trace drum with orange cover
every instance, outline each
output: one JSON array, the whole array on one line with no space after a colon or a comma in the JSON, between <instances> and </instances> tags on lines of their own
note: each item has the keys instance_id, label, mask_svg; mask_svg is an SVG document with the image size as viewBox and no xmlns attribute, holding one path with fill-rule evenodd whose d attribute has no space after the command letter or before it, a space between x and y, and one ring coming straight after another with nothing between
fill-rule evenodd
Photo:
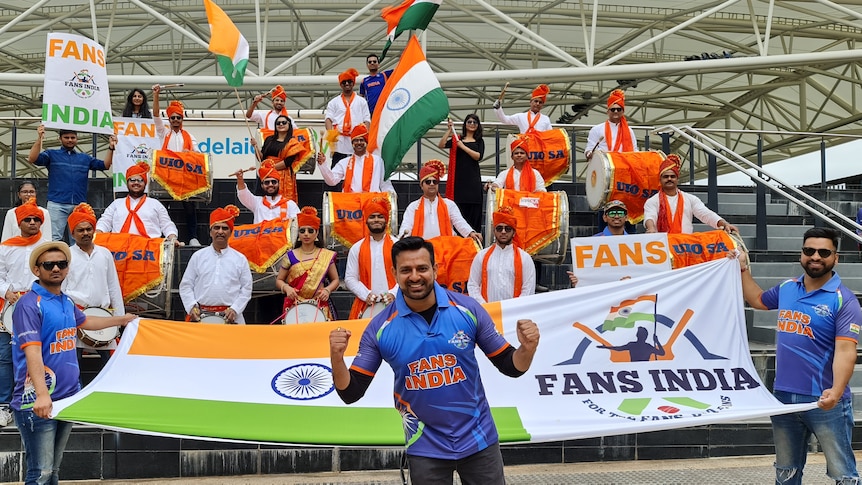
<instances>
[{"instance_id":1,"label":"drum with orange cover","mask_svg":"<svg viewBox=\"0 0 862 485\"><path fill-rule=\"evenodd\" d=\"M643 219L643 208L645 201L660 189L659 166L666 156L660 151L626 152L607 152L597 149L588 164L585 176L587 201L591 209L598 210L611 200L620 200L626 205L628 213L628 221L634 225Z\"/></svg>"},{"instance_id":2,"label":"drum with orange cover","mask_svg":"<svg viewBox=\"0 0 862 485\"><path fill-rule=\"evenodd\" d=\"M500 206L508 206L513 209L518 225L515 229L523 249L532 256L534 260L558 265L565 256L569 241L569 206L567 193L562 191L548 192L528 192L505 189L496 189L488 192L485 216L485 240L487 244L493 243L493 214Z\"/></svg>"}]
</instances>

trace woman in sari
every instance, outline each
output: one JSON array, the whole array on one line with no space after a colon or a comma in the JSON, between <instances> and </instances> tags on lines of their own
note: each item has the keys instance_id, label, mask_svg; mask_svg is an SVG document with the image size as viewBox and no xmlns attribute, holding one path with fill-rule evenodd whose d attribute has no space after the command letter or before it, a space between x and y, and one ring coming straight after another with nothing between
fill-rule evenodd
<instances>
[{"instance_id":1,"label":"woman in sari","mask_svg":"<svg viewBox=\"0 0 862 485\"><path fill-rule=\"evenodd\" d=\"M250 141L255 148L259 160L263 161L269 159L273 161L276 169L281 174L280 187L282 196L298 203L296 187L296 177L295 172L302 160L297 160L299 154L306 149L294 138L291 120L286 115L279 115L275 120L275 133L265 139L262 147L258 148L257 142L254 138Z\"/></svg>"},{"instance_id":2,"label":"woman in sari","mask_svg":"<svg viewBox=\"0 0 862 485\"><path fill-rule=\"evenodd\" d=\"M323 248L318 239L318 235L321 222L314 207L305 206L297 216L297 222L299 237L294 249L286 253L282 260L282 265L276 280L276 288L285 294L284 309L286 311L297 303L306 300L313 300L330 321L337 318L329 295L340 285L335 263L337 253Z\"/></svg>"}]
</instances>

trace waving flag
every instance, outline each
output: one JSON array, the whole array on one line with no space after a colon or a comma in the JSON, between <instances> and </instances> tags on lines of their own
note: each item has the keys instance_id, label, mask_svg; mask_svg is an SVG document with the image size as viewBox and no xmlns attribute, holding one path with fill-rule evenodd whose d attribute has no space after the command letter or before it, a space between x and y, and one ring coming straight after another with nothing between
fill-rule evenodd
<instances>
[{"instance_id":1,"label":"waving flag","mask_svg":"<svg viewBox=\"0 0 862 485\"><path fill-rule=\"evenodd\" d=\"M372 116L370 138L368 150L373 152L378 150L385 166L385 178L389 178L401 162L403 156L427 131L445 118L449 111L448 100L431 68L427 62L417 38L413 36L404 51L396 68L385 85Z\"/></svg>"},{"instance_id":2,"label":"waving flag","mask_svg":"<svg viewBox=\"0 0 862 485\"><path fill-rule=\"evenodd\" d=\"M247 41L223 10L210 0L204 0L209 25L211 33L211 37L208 49L216 55L218 62L229 85L235 87L241 86L249 59L249 46Z\"/></svg>"},{"instance_id":3,"label":"waving flag","mask_svg":"<svg viewBox=\"0 0 862 485\"><path fill-rule=\"evenodd\" d=\"M442 0L405 0L401 5L385 7L381 12L381 16L387 23L387 42L380 57L380 61L382 62L393 41L405 30L425 30L430 22L433 16L442 2Z\"/></svg>"},{"instance_id":4,"label":"waving flag","mask_svg":"<svg viewBox=\"0 0 862 485\"><path fill-rule=\"evenodd\" d=\"M655 306L657 298L656 295L645 295L634 299L622 301L619 305L612 307L602 326L602 330L607 331L612 331L618 328L633 328L637 322L655 322ZM644 303L649 303L649 305L644 305Z\"/></svg>"}]
</instances>

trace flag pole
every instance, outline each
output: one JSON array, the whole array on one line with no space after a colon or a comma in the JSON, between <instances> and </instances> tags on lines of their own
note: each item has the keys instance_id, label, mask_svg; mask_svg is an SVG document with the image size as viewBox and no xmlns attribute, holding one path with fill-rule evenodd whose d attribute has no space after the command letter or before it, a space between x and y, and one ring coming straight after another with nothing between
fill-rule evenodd
<instances>
[{"instance_id":1,"label":"flag pole","mask_svg":"<svg viewBox=\"0 0 862 485\"><path fill-rule=\"evenodd\" d=\"M255 135L252 132L248 118L246 118L244 114L246 110L242 102L236 87L233 87L234 91L240 107L243 114L244 121L251 139L253 139ZM256 164L259 169L259 167L261 162L259 154L257 149L255 149L255 154Z\"/></svg>"}]
</instances>

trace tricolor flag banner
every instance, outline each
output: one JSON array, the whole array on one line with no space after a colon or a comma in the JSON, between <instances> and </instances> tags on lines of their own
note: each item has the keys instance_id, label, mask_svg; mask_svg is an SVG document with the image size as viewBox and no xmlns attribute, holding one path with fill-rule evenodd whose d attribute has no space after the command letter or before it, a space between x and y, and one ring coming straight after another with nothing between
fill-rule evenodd
<instances>
[{"instance_id":1,"label":"tricolor flag banner","mask_svg":"<svg viewBox=\"0 0 862 485\"><path fill-rule=\"evenodd\" d=\"M387 23L387 41L379 60L382 62L386 55L393 41L405 30L425 30L441 4L443 0L406 0L397 6L389 6L382 9L381 16Z\"/></svg>"},{"instance_id":2,"label":"tricolor flag banner","mask_svg":"<svg viewBox=\"0 0 862 485\"><path fill-rule=\"evenodd\" d=\"M515 380L500 374L484 356L479 356L483 383L502 442L539 442L633 433L734 421L815 408L816 403L784 406L775 400L760 380L748 352L738 261L727 258L674 271L589 287L550 292L486 305L500 332L516 345L516 320L529 317L538 323L543 335L529 372ZM334 391L329 358L328 333L338 325L353 332L346 354L349 366L367 319L298 325L213 325L151 320L129 325L114 356L93 383L76 395L54 403L55 418L139 433L220 440L328 445L404 445L401 416L393 407L391 370L384 362L363 399L351 406L344 405ZM655 307L654 320L636 321L610 329L603 328L610 314L629 300ZM470 382L446 383L447 368L418 369L410 381L429 385L476 385Z\"/></svg>"},{"instance_id":3,"label":"tricolor flag banner","mask_svg":"<svg viewBox=\"0 0 862 485\"><path fill-rule=\"evenodd\" d=\"M387 180L400 164L405 153L432 127L447 117L449 110L448 100L425 57L417 38L413 36L402 54L398 64L386 83L372 115L371 127L368 150L379 154L385 165L385 176Z\"/></svg>"},{"instance_id":4,"label":"tricolor flag banner","mask_svg":"<svg viewBox=\"0 0 862 485\"><path fill-rule=\"evenodd\" d=\"M216 54L218 62L229 85L237 88L242 85L249 58L249 46L247 41L230 19L220 7L210 0L204 0L211 36L208 50Z\"/></svg>"},{"instance_id":5,"label":"tricolor flag banner","mask_svg":"<svg viewBox=\"0 0 862 485\"><path fill-rule=\"evenodd\" d=\"M63 129L94 133L114 134L104 48L95 41L83 36L64 33L49 33L47 39L43 92L42 121L46 128Z\"/></svg>"},{"instance_id":6,"label":"tricolor flag banner","mask_svg":"<svg viewBox=\"0 0 862 485\"><path fill-rule=\"evenodd\" d=\"M114 193L127 191L125 176L126 170L140 161L150 162L150 150L160 148L160 143L155 131L155 124L153 119L116 117L113 120L115 134L118 140L112 166L113 178L113 189Z\"/></svg>"}]
</instances>

